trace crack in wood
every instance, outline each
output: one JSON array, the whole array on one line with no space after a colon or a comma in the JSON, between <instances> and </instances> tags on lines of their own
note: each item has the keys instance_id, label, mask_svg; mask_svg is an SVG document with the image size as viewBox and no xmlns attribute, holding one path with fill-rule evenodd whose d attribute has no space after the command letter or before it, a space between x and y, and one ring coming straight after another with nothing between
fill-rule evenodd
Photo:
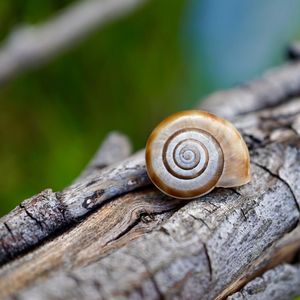
<instances>
[{"instance_id":1,"label":"crack in wood","mask_svg":"<svg viewBox=\"0 0 300 300\"><path fill-rule=\"evenodd\" d=\"M15 242L16 240L16 238L14 234L13 233L13 232L7 223L8 222L3 222L3 223L7 230L10 234L11 236L14 240Z\"/></svg>"},{"instance_id":2,"label":"crack in wood","mask_svg":"<svg viewBox=\"0 0 300 300\"><path fill-rule=\"evenodd\" d=\"M211 260L208 250L207 246L205 242L203 242L203 247L204 251L207 261L208 265L209 277L209 281L212 281L213 271Z\"/></svg>"},{"instance_id":3,"label":"crack in wood","mask_svg":"<svg viewBox=\"0 0 300 300\"><path fill-rule=\"evenodd\" d=\"M211 212L214 212L221 207L219 207L219 206L215 204L211 201L206 201L216 209Z\"/></svg>"},{"instance_id":4,"label":"crack in wood","mask_svg":"<svg viewBox=\"0 0 300 300\"><path fill-rule=\"evenodd\" d=\"M98 182L98 180L92 180L85 185L86 188L91 186Z\"/></svg>"},{"instance_id":5,"label":"crack in wood","mask_svg":"<svg viewBox=\"0 0 300 300\"><path fill-rule=\"evenodd\" d=\"M247 218L245 213L242 207L240 210L242 215L244 219L244 221L247 221Z\"/></svg>"},{"instance_id":6,"label":"crack in wood","mask_svg":"<svg viewBox=\"0 0 300 300\"><path fill-rule=\"evenodd\" d=\"M162 225L159 229L159 231L168 236L171 236L170 232L163 226Z\"/></svg>"},{"instance_id":7,"label":"crack in wood","mask_svg":"<svg viewBox=\"0 0 300 300\"><path fill-rule=\"evenodd\" d=\"M149 275L149 278L153 284L154 287L157 293L160 300L164 300L165 298L165 296L162 291L161 291L159 286L158 283L155 278L155 274L151 272L147 264L146 263L144 264L147 271Z\"/></svg>"},{"instance_id":8,"label":"crack in wood","mask_svg":"<svg viewBox=\"0 0 300 300\"><path fill-rule=\"evenodd\" d=\"M80 293L82 299L84 299L84 295L81 291L81 288L80 288L83 284L84 286L84 282L73 273L68 273L67 276L75 282L76 286L80 287L76 289L76 292Z\"/></svg>"},{"instance_id":9,"label":"crack in wood","mask_svg":"<svg viewBox=\"0 0 300 300\"><path fill-rule=\"evenodd\" d=\"M45 223L39 220L31 214L28 210L23 204L19 204L19 207L24 210L27 216L34 221L35 221L35 223L39 226L42 231L44 231L44 227L43 224L46 226L46 224L44 224Z\"/></svg>"},{"instance_id":10,"label":"crack in wood","mask_svg":"<svg viewBox=\"0 0 300 300\"><path fill-rule=\"evenodd\" d=\"M256 162L252 161L253 164L262 169L270 175L275 178L282 182L289 190L292 196L295 203L297 209L299 213L299 218L298 223L300 220L300 207L295 194L293 190L287 181L283 179L280 175L273 172L266 167Z\"/></svg>"},{"instance_id":11,"label":"crack in wood","mask_svg":"<svg viewBox=\"0 0 300 300\"><path fill-rule=\"evenodd\" d=\"M66 226L70 221L70 216L68 216L68 212L65 205L64 205L62 201L63 197L63 193L61 192L55 192L55 196L57 200L57 201L59 204L57 207L57 208L61 214L61 217L62 215L64 222L65 220Z\"/></svg>"},{"instance_id":12,"label":"crack in wood","mask_svg":"<svg viewBox=\"0 0 300 300\"><path fill-rule=\"evenodd\" d=\"M280 177L281 173L276 174L264 166L254 163L258 167L264 170L255 174L255 176L265 172L284 184L279 185L276 180L276 190L272 190L273 180L270 185L269 176L262 176L266 179L263 186L260 185L259 179L251 185L241 189L242 195L236 189L230 189L232 193L226 193L226 200L219 205L222 196L218 193L206 197L211 200L203 204L203 209L212 215L211 218L203 217L203 219L194 216L193 211L188 208L180 214L176 215L168 222L167 210L153 213L151 209L147 211L147 204L145 207L138 205L129 206L121 212L126 214L126 219L123 219L117 206L111 205L110 211L106 210L107 215L98 209L97 217L103 218L100 220L107 220L105 217L112 219L116 218L115 222L107 222L107 226L108 230L98 235L94 234L89 226L94 223L88 221L93 221L92 212L95 212L94 208L101 207L104 202L118 201L118 196L122 194L128 194L126 199L128 204L133 199L134 195L129 192L150 183L145 169L144 156L142 155L138 157L133 156L123 161L117 166L108 168L103 172L97 174L97 177L91 177L79 180L77 184L73 185L61 193L55 193L55 200L52 192L44 193L40 199L39 196L31 198L29 203L34 206L20 205L20 209L25 210L26 216L22 211L20 214L24 221L24 214L26 223L20 230L20 237L17 235L19 231L16 230L16 235L20 241L24 232L31 234L23 236L28 238L34 234L34 229L39 233L35 226L32 226L32 219L44 230L44 233L37 237L38 241L27 242L25 246L27 251L31 250L43 240L49 237L58 228L63 228L60 233L65 232L64 237L70 243L69 247L62 247L59 253L54 252L57 257L51 256L52 260L46 260L50 265L46 272L45 277L49 276L42 284L38 280L35 289L41 292L42 288L50 292L52 286L50 276L51 272L58 271L62 278L70 269L66 270L64 257L66 249L70 249L71 254L67 253L66 256L79 258L76 264L72 265L77 267L75 275L75 284L80 286L83 299L86 294L82 285L88 283L92 288L93 278L88 278L80 277L85 272L81 273L82 269L81 266L85 263L90 265L95 268L99 265L92 265L97 263L101 266L114 266L115 262L117 266L116 270L111 267L108 274L102 273L96 273L97 286L103 284L104 292L107 292L108 298L116 292L120 291L121 297L133 293L133 297L146 296L146 290L142 290L144 282L149 284L153 290L153 296L159 295L162 297L172 297L174 292L176 297L181 291L191 287L194 288L193 283L199 279L199 276L204 276L205 280L209 277L210 286L202 288L205 294L197 295L198 290L189 291L192 296L206 297L210 299L215 298L218 293L224 297L234 290L240 289L242 285L246 284L254 277L258 276L264 272L267 268L273 268L275 263L286 260L290 255L299 245L298 241L290 242L285 245L279 243L286 240L289 234L297 238L297 228L294 232L290 224L296 229L297 216L299 221L300 211L297 199L297 194L289 183L291 179L286 180ZM238 115L244 115L250 111L253 112L266 108L276 106L292 95L296 94L300 89L299 73L300 66L287 66L277 70L269 79L264 78L249 85L245 88L246 92L240 87L225 95L232 95L232 99L237 99L241 101L236 95L246 96L251 96L250 102L255 100L260 102L252 102L253 106L248 106L235 109L234 107L231 109ZM258 159L258 161L264 158L256 149L264 147L270 144L282 144L279 139L282 138L280 129L284 129L286 134L286 129L290 129L292 120L294 113L292 115L284 114L287 111L291 111L291 109L285 110L283 106L282 116L280 108L275 110L263 111L255 115L255 121L249 129L249 133L244 133L242 129L243 134L248 141L248 145L251 150L251 159ZM123 261L133 253L141 253L146 245L148 250L157 249L151 252L150 260L156 259L155 255L164 262L157 264L151 264L152 270L147 263L148 257L144 263L146 271L146 275L139 281L139 279L134 282L126 279L126 276L120 276L118 272L122 272L122 266L128 272L142 272L137 275L144 275L144 268L131 268L130 260L119 268ZM218 253L219 248L223 251L225 246L229 245L228 241L236 243L236 248L231 250L238 252L239 245L244 249L251 249L243 262L230 262L230 258L222 260L223 253ZM21 279L20 273L28 277L27 266L33 267L36 262L32 257L29 264L26 260L34 253L41 255L40 248L39 251L31 253L20 260L16 260L12 262L14 270L10 272L16 272L11 278L16 278ZM193 231L194 228L186 229L191 223L196 224L193 220L189 219L186 223L185 219L180 220L181 216L187 217L188 213L193 218L201 222L216 235L209 233L204 243ZM273 214L265 204L274 199L280 201L281 199L276 198L275 192L279 192L287 198L289 203L279 202L277 207L278 211ZM267 200L259 208L256 215L249 212L256 205L252 202L246 205L244 205L248 193L259 199ZM95 261L89 260L85 260L85 255L100 245L104 245L110 244L106 249L103 256L95 256ZM72 233L66 231L66 225L76 220L76 218L87 219L80 224L87 224L82 233L77 226ZM249 235L252 229L252 222L257 219L260 223L254 235L247 239L247 236L238 234L239 225ZM165 292L164 280L167 280L178 272L178 268L185 267L186 262L189 270L181 273L176 280L171 280L167 281L169 289ZM90 243L87 248L82 250L81 256L76 256L75 250L71 249L71 246L76 245L78 250L81 242L89 239ZM121 287L119 290L112 288L107 290L105 284L110 284L111 278L119 278ZM229 267L235 268L228 279L218 267L225 267L225 263L233 263ZM50 213L46 215L44 203L38 204L46 199L49 194L49 199L53 201L53 206ZM22 291L26 290L29 295L35 295L32 289L33 283L39 276L34 277L29 284L23 284ZM165 264L164 256L160 257L161 250L165 250L167 255L169 250L175 252L175 257L170 257L170 263ZM1 228L6 228L8 232L4 230L6 235L0 242L8 241L12 242L8 227L15 222L5 224ZM61 238L46 242L43 247L62 245ZM193 252L188 252L194 247L201 252L201 258L197 256L197 262L195 266L193 259ZM147 235L144 240L143 235L148 229L152 231L154 227L160 234L153 234L151 242ZM16 246L12 244L4 243L1 249L1 253L10 250L10 247L23 247L22 243ZM182 241L186 241L186 234L192 236L194 244L188 244L188 248ZM291 131L290 135L284 135L284 142L292 143L294 136ZM138 238L128 246L135 231L138 231ZM55 218L48 228L42 228L48 224L48 216ZM155 204L155 210L166 208L165 204ZM162 200L163 196L159 195L149 200ZM268 192L268 197L264 198L265 187L269 188ZM177 208L171 208L170 212L173 213L181 207L179 204ZM95 201L95 205L89 207L89 201ZM269 154L271 150L266 148L264 155ZM156 225L159 224L164 224L165 220L167 223L167 227ZM154 216L159 214L166 214L160 218ZM160 248L160 243L162 241L167 243ZM66 287L66 293L72 293L72 291ZM71 238L75 238L76 242L71 243ZM201 289L199 282L194 285ZM41 256L39 268L41 266L41 260L46 257ZM283 222L287 218L292 222ZM124 220L124 223L118 223L118 220ZM11 256L11 252L7 252L7 257ZM276 262L271 261L277 255ZM140 295L134 294L137 286L137 291ZM294 201L298 210L294 209ZM213 212L220 209L214 216ZM214 231L214 225L219 231ZM150 208L154 209L151 201ZM213 224L212 229L207 225ZM286 67L290 73L286 74ZM124 237L124 241L117 241ZM263 117L268 114L272 117ZM186 256L186 261L181 260ZM222 280L226 283L222 286ZM280 218L275 221L274 217ZM42 223L45 218L46 224ZM141 190L142 194L147 192ZM91 198L86 196L92 194ZM277 246L283 248L278 250ZM239 256L233 257L242 257L243 253ZM224 94L221 100L224 101ZM282 190L277 189L278 185ZM54 295L49 294L48 298ZM219 109L223 109L219 104ZM166 237L171 235L171 239ZM177 247L181 247L179 252ZM19 269L24 269L18 273ZM138 286L142 287L138 291ZM300 113L298 110L295 115ZM77 279L76 274L80 275ZM234 101L228 107L232 106ZM292 211L292 215L289 219L289 217ZM210 222L207 224L207 218ZM259 139L260 136L265 138ZM227 216L223 219L224 214ZM37 217L41 216L42 220ZM71 262L68 267L72 266ZM250 118L254 116L250 114ZM231 215L229 219L227 215ZM228 222L224 222L225 218ZM271 222L274 226L270 226ZM100 228L96 226L92 228ZM104 235L106 237L101 240ZM5 268L9 269L9 265ZM204 274L200 273L204 270ZM178 287L175 283L179 283ZM164 294L160 289L164 290ZM280 222L280 219L282 224L276 222ZM203 243L203 250L201 246ZM179 262L177 265L177 258ZM58 214L61 213L62 217Z\"/></svg>"},{"instance_id":13,"label":"crack in wood","mask_svg":"<svg viewBox=\"0 0 300 300\"><path fill-rule=\"evenodd\" d=\"M194 216L193 214L189 214L189 216L193 218L195 220L199 221L204 225L211 231L211 228L210 227L202 218Z\"/></svg>"},{"instance_id":14,"label":"crack in wood","mask_svg":"<svg viewBox=\"0 0 300 300\"><path fill-rule=\"evenodd\" d=\"M141 213L140 218L143 223L147 224L153 222L155 219L155 215L151 213L152 214L145 213Z\"/></svg>"},{"instance_id":15,"label":"crack in wood","mask_svg":"<svg viewBox=\"0 0 300 300\"><path fill-rule=\"evenodd\" d=\"M158 298L159 300L163 300L165 299L167 295L164 294L161 290L158 283L155 278L155 272L151 271L151 270L146 260L141 257L137 255L131 254L134 258L135 258L140 262L141 262L145 269L148 275L148 277L151 281L158 296Z\"/></svg>"},{"instance_id":16,"label":"crack in wood","mask_svg":"<svg viewBox=\"0 0 300 300\"><path fill-rule=\"evenodd\" d=\"M180 207L165 210L160 212L154 212L150 214L146 212L140 212L138 218L131 224L125 229L121 232L114 238L107 242L104 246L105 246L125 236L134 228L140 223L148 224L154 221L155 221L155 216L158 215L169 213L174 213L182 207L182 205L178 206ZM151 216L151 220L149 219L147 219L146 223L144 218L147 216Z\"/></svg>"},{"instance_id":17,"label":"crack in wood","mask_svg":"<svg viewBox=\"0 0 300 300\"><path fill-rule=\"evenodd\" d=\"M123 237L128 234L131 230L139 224L141 220L140 216L139 218L138 218L131 224L122 231L115 237L107 242L104 246L105 246Z\"/></svg>"}]
</instances>

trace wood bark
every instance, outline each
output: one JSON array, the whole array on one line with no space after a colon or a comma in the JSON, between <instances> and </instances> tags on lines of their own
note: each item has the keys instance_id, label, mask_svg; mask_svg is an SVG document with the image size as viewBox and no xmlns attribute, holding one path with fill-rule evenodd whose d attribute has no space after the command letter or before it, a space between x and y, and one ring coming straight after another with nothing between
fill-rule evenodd
<instances>
[{"instance_id":1,"label":"wood bark","mask_svg":"<svg viewBox=\"0 0 300 300\"><path fill-rule=\"evenodd\" d=\"M115 135L107 139L97 156L73 184L59 193L49 189L23 202L14 210L0 220L0 299L215 299L287 299L300 293L299 251L300 245L299 207L300 203L300 100L300 63L291 62L270 72L262 78L241 87L215 94L202 104L204 108L230 118L241 132L250 150L252 182L239 188L224 189L219 188L205 196L191 201L176 200L162 194L150 182L146 173L143 150L127 158L131 147L125 137ZM113 157L107 154L115 150Z\"/></svg>"},{"instance_id":2,"label":"wood bark","mask_svg":"<svg viewBox=\"0 0 300 300\"><path fill-rule=\"evenodd\" d=\"M293 266L286 264L284 264L279 266L264 273L263 276L259 276L249 283L240 291L227 298L230 300L259 299L286 299L293 298L294 295L298 293L299 295L299 286L300 266Z\"/></svg>"}]
</instances>

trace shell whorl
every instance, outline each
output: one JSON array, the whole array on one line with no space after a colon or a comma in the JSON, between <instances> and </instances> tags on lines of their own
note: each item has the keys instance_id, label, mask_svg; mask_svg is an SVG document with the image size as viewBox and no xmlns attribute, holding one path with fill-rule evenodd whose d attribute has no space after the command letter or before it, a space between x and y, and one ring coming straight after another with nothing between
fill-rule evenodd
<instances>
[{"instance_id":1,"label":"shell whorl","mask_svg":"<svg viewBox=\"0 0 300 300\"><path fill-rule=\"evenodd\" d=\"M152 181L160 190L169 195L178 198L188 199L197 197L205 194L212 190L218 183L223 182L222 175L228 166L225 160L228 156L233 154L233 161L236 157L235 152L231 153L229 149L224 149L224 146L230 145L228 138L224 138L223 134L227 135L227 132L222 132L222 126L230 127L230 131L235 139L235 133L242 140L238 133L230 123L216 117L214 115L199 111L190 111L176 114L168 118L159 124L152 133L148 140L146 148L146 163L149 176ZM225 178L227 181L232 179Z\"/></svg>"},{"instance_id":2,"label":"shell whorl","mask_svg":"<svg viewBox=\"0 0 300 300\"><path fill-rule=\"evenodd\" d=\"M185 180L191 180L189 183L185 182L189 191L194 185L196 189L199 186L207 186L212 180L216 181L220 176L223 168L223 153L219 144L214 138L205 131L195 128L185 128L177 131L168 138L163 146L162 157L163 164L165 168L174 178L170 176L170 180L175 178Z\"/></svg>"}]
</instances>

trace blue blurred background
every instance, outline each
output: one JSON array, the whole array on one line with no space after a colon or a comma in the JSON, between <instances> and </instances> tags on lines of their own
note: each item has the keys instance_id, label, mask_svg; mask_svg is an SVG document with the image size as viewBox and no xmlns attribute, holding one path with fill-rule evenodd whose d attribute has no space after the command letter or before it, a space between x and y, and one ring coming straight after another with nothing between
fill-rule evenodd
<instances>
[{"instance_id":1,"label":"blue blurred background","mask_svg":"<svg viewBox=\"0 0 300 300\"><path fill-rule=\"evenodd\" d=\"M151 129L160 119L173 112L192 107L207 94L218 89L227 88L253 78L270 67L283 62L285 49L289 42L300 38L300 1L294 0L229 0L225 1L213 0L172 0L150 0L147 4L130 15L103 27L83 41L80 45L63 54L43 67L20 76L0 87L0 216L24 199L48 187L59 190L70 183L93 155L102 140L109 131L117 129L129 135L136 149L143 147ZM0 1L0 39L4 39L12 29L24 23L39 24L73 2L69 0L34 0L18 1Z\"/></svg>"}]
</instances>

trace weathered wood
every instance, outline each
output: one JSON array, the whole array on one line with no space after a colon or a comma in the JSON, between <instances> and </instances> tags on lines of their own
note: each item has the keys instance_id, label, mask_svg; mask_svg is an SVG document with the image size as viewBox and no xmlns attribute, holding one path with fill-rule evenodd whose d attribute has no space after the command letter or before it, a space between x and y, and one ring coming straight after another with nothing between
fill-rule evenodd
<instances>
[{"instance_id":1,"label":"weathered wood","mask_svg":"<svg viewBox=\"0 0 300 300\"><path fill-rule=\"evenodd\" d=\"M263 276L256 278L245 286L242 290L229 297L228 296L228 300L243 300L247 299L250 300L269 299L276 300L291 299L296 296L300 294L300 286L298 278L300 277L300 265L294 266L284 264L266 272Z\"/></svg>"},{"instance_id":2,"label":"weathered wood","mask_svg":"<svg viewBox=\"0 0 300 300\"><path fill-rule=\"evenodd\" d=\"M65 190L61 193L55 193L50 190L44 192L25 201L25 207L29 207L28 212L37 220L43 219L42 216L47 214L35 199L42 198L44 194L48 195L48 203L51 207L55 207L56 217L61 221L55 222L46 228L37 225L32 227L33 220L24 212L21 206L4 218L0 219L0 226L2 229L0 233L0 264L10 260L18 254L29 249L33 246L38 244L62 228L82 217L106 201L114 197L149 184L149 180L145 168L143 150L128 159L99 171L92 172L89 177L82 180L78 180L70 187ZM227 115L231 118L241 113L236 102L241 99L243 109L243 113L255 110L262 106L266 106L270 105L269 99L266 95L270 94L272 99L272 105L283 101L300 90L300 63L283 66L270 72L259 80L249 85L251 88L245 90L238 88L216 94L211 102L204 102L203 106L211 111L223 115ZM12 243L12 234L14 234L14 228L18 229L15 234L16 238ZM30 239L23 239L22 236L30 236ZM252 100L247 105L249 96ZM226 99L226 103L222 106L221 103ZM36 227L39 226L38 230L36 235ZM125 142L121 139L122 146ZM60 215L63 211L63 217ZM264 134L261 130L260 134ZM12 226L15 222L16 226Z\"/></svg>"},{"instance_id":3,"label":"weathered wood","mask_svg":"<svg viewBox=\"0 0 300 300\"><path fill-rule=\"evenodd\" d=\"M3 296L20 288L57 269L58 270L64 264L69 273L73 267L85 265L89 262L93 262L101 256L103 256L114 248L123 245L131 239L134 239L158 225L183 204L179 200L167 199L155 191L150 189L142 192L136 192L132 194L123 196L109 203L85 220L56 239L45 244L34 252L30 253L19 260L17 260L2 269L0 284L0 295Z\"/></svg>"},{"instance_id":4,"label":"weathered wood","mask_svg":"<svg viewBox=\"0 0 300 300\"><path fill-rule=\"evenodd\" d=\"M29 199L24 201L16 208L6 216L2 217L0 221L0 264L14 258L18 254L39 243L61 227L64 226L70 222L70 218L64 206L60 201L56 194L50 188Z\"/></svg>"},{"instance_id":5,"label":"weathered wood","mask_svg":"<svg viewBox=\"0 0 300 300\"><path fill-rule=\"evenodd\" d=\"M284 284L286 269L292 270L293 280L287 284L300 284L300 277L296 266L288 265L284 268L275 267L283 262L293 263L300 248L299 206L300 198L300 99L292 99L289 94L279 93L276 101L269 107L270 102L264 102L266 109L257 111L258 105L239 116L231 97L224 103L249 146L251 159L252 179L250 184L234 189L218 189L203 197L189 202L172 199L163 195L149 183L145 168L144 155L142 151L120 162L83 177L61 193L43 192L63 207L65 222L54 237L54 229L30 244L26 244L28 253L18 258L9 257L12 261L0 268L0 298L15 299L93 299L223 299L230 295L241 298L240 292L247 298L252 285L260 299L267 299L273 289L275 277L280 278L280 286ZM8 256L7 246L18 249L12 237L17 230L32 231L45 221L36 207L35 201L31 200L29 213L34 212L32 221L9 229L4 225L6 234L1 240ZM271 286L260 292L257 287L260 276L269 280ZM256 99L263 95L262 89L270 87L262 84L256 95ZM12 213L2 219L11 227ZM53 236L42 244L42 240ZM294 288L293 295L298 292Z\"/></svg>"},{"instance_id":6,"label":"weathered wood","mask_svg":"<svg viewBox=\"0 0 300 300\"><path fill-rule=\"evenodd\" d=\"M128 137L121 133L114 131L109 134L106 138L97 152L80 176L76 180L75 182L79 182L84 178L90 176L94 176L98 175L98 171L102 169L119 161L126 159L132 152L132 147L131 143L128 138Z\"/></svg>"},{"instance_id":7,"label":"weathered wood","mask_svg":"<svg viewBox=\"0 0 300 300\"><path fill-rule=\"evenodd\" d=\"M119 163L115 164L103 169L96 175L91 175L72 185L59 194L61 201L67 208L68 212L71 216L72 220L74 220L85 215L106 201L114 197L144 186L149 185L150 181L147 175L144 158L144 151L140 151L129 158Z\"/></svg>"},{"instance_id":8,"label":"weathered wood","mask_svg":"<svg viewBox=\"0 0 300 300\"><path fill-rule=\"evenodd\" d=\"M48 189L31 198L24 201L10 213L0 219L0 264L12 259L18 254L39 243L50 236L58 230L67 226L81 216L76 207L74 214L72 209L69 211L62 200L62 194L53 192L51 189ZM86 177L93 178L98 174L97 168L101 169L105 166L124 159L131 151L131 147L129 142L124 135L114 133L113 135L109 135L100 148L95 157L80 176L80 182L84 183ZM73 193L79 188L78 179L74 184L74 189L68 189ZM109 146L114 146L114 150L109 153ZM88 179L87 182L91 184L94 179ZM79 211L88 212L85 208ZM109 185L111 181L106 181L106 185ZM105 172L111 172L111 168ZM103 194L104 199L108 196Z\"/></svg>"},{"instance_id":9,"label":"weathered wood","mask_svg":"<svg viewBox=\"0 0 300 300\"><path fill-rule=\"evenodd\" d=\"M275 106L294 96L300 95L300 62L295 60L295 62L286 64L278 68L276 68L266 73L262 78L246 83L244 83L237 87L232 89L215 93L205 99L205 101L200 103L201 107L206 110L229 119L233 119L237 115L245 114L250 112L257 111L264 108Z\"/></svg>"}]
</instances>

